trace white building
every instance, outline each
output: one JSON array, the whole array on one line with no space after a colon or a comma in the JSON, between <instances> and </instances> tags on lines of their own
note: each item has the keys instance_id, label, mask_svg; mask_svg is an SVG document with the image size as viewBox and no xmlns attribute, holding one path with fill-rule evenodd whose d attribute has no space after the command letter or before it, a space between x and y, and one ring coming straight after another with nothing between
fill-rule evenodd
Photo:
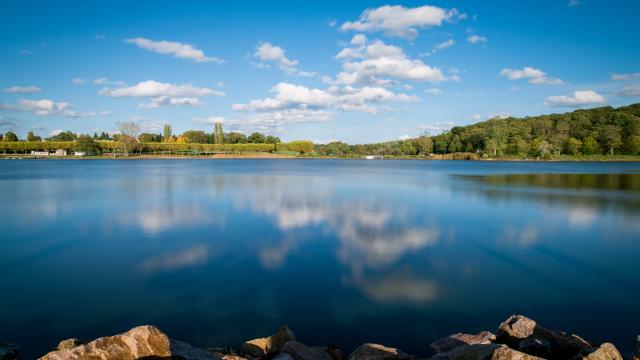
<instances>
[{"instance_id":1,"label":"white building","mask_svg":"<svg viewBox=\"0 0 640 360\"><path fill-rule=\"evenodd\" d=\"M32 150L31 153L31 155L40 156L48 156L50 155L49 151L36 151Z\"/></svg>"}]
</instances>

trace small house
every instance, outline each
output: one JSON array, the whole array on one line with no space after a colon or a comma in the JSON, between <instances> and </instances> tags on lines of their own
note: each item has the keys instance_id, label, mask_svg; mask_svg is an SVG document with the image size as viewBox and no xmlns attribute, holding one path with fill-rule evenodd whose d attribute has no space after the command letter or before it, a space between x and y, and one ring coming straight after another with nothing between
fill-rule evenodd
<instances>
[{"instance_id":1,"label":"small house","mask_svg":"<svg viewBox=\"0 0 640 360\"><path fill-rule=\"evenodd\" d=\"M67 150L63 149L58 149L55 151L55 155L58 156L67 156Z\"/></svg>"},{"instance_id":2,"label":"small house","mask_svg":"<svg viewBox=\"0 0 640 360\"><path fill-rule=\"evenodd\" d=\"M31 153L31 155L40 156L48 156L50 155L49 151L38 151L32 150Z\"/></svg>"}]
</instances>

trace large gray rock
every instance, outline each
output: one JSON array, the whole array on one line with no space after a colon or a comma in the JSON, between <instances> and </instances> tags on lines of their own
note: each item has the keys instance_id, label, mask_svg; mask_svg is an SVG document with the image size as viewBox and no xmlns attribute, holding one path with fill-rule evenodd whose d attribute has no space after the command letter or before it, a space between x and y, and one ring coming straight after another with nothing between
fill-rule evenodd
<instances>
[{"instance_id":1,"label":"large gray rock","mask_svg":"<svg viewBox=\"0 0 640 360\"><path fill-rule=\"evenodd\" d=\"M277 332L269 337L250 340L242 344L241 348L241 352L254 358L263 358L270 353L278 353L287 342L295 340L295 335L286 325L279 328Z\"/></svg>"},{"instance_id":2,"label":"large gray rock","mask_svg":"<svg viewBox=\"0 0 640 360\"><path fill-rule=\"evenodd\" d=\"M18 360L20 356L19 355L19 346L15 344L2 341L0 341L0 360Z\"/></svg>"},{"instance_id":3,"label":"large gray rock","mask_svg":"<svg viewBox=\"0 0 640 360\"><path fill-rule=\"evenodd\" d=\"M483 331L477 334L470 334L456 333L440 339L430 344L430 347L434 349L438 353L445 353L461 346L481 344L491 344L496 339L495 335L487 331Z\"/></svg>"},{"instance_id":4,"label":"large gray rock","mask_svg":"<svg viewBox=\"0 0 640 360\"><path fill-rule=\"evenodd\" d=\"M41 360L74 360L78 359L87 360L130 360L155 357L191 360L219 360L219 358L187 344L170 338L158 329L152 326L147 325L137 327L118 335L100 338L83 345L54 351L43 356Z\"/></svg>"},{"instance_id":5,"label":"large gray rock","mask_svg":"<svg viewBox=\"0 0 640 360\"><path fill-rule=\"evenodd\" d=\"M349 355L348 360L412 360L417 359L417 356L409 355L397 349L388 347L382 345L369 343L366 343L360 346Z\"/></svg>"},{"instance_id":6,"label":"large gray rock","mask_svg":"<svg viewBox=\"0 0 640 360\"><path fill-rule=\"evenodd\" d=\"M578 359L593 360L621 360L623 359L621 355L614 345L610 343L604 343L596 349L584 351L577 357Z\"/></svg>"},{"instance_id":7,"label":"large gray rock","mask_svg":"<svg viewBox=\"0 0 640 360\"><path fill-rule=\"evenodd\" d=\"M296 341L288 341L282 348L282 352L290 355L293 359L298 360L333 360L332 356L325 348L319 347L310 347L306 345Z\"/></svg>"}]
</instances>

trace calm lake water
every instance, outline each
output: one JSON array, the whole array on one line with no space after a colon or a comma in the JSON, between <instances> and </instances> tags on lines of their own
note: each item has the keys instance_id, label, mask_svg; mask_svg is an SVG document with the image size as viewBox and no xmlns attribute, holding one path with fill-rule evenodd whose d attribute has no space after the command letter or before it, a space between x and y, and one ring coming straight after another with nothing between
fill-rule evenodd
<instances>
[{"instance_id":1,"label":"calm lake water","mask_svg":"<svg viewBox=\"0 0 640 360\"><path fill-rule=\"evenodd\" d=\"M281 324L288 324L306 344L338 345L348 352L362 342L377 342L425 355L429 342L453 332L493 330L511 313L523 313L545 326L576 333L598 341L611 340L624 350L631 350L640 329L640 163L568 163L316 160L58 160L0 160L0 339L20 343L27 360L54 348L58 341L70 337L89 339L117 333L141 324L155 324L172 336L202 346L238 345L244 340L270 334Z\"/></svg>"}]
</instances>

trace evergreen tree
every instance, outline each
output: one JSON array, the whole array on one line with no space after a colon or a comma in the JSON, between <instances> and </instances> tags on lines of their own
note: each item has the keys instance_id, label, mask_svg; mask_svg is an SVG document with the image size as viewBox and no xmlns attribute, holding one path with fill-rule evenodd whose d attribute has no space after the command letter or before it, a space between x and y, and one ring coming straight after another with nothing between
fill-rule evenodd
<instances>
[{"instance_id":1,"label":"evergreen tree","mask_svg":"<svg viewBox=\"0 0 640 360\"><path fill-rule=\"evenodd\" d=\"M163 141L165 142L169 142L172 137L172 128L170 124L166 124L164 125L163 134Z\"/></svg>"},{"instance_id":2,"label":"evergreen tree","mask_svg":"<svg viewBox=\"0 0 640 360\"><path fill-rule=\"evenodd\" d=\"M217 144L223 144L224 142L224 134L223 130L222 125L220 122L216 122L214 126L214 143Z\"/></svg>"}]
</instances>

